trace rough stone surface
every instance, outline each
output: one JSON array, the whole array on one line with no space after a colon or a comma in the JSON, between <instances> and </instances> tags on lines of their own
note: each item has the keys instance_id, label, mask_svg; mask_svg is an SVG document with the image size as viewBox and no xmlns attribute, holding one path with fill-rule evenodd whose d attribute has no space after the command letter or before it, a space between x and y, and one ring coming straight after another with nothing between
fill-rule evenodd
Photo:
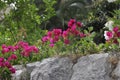
<instances>
[{"instance_id":1,"label":"rough stone surface","mask_svg":"<svg viewBox=\"0 0 120 80\"><path fill-rule=\"evenodd\" d=\"M13 67L17 68L16 69L16 73L14 74L12 74L12 80L29 80L29 78L26 68L21 65L18 65Z\"/></svg>"},{"instance_id":2,"label":"rough stone surface","mask_svg":"<svg viewBox=\"0 0 120 80\"><path fill-rule=\"evenodd\" d=\"M24 67L20 65L14 67L17 69L16 73L12 75L12 80L120 80L120 63L119 58L117 64L116 61L115 57L113 58L109 58L111 57L113 57L109 55L111 54L106 53L102 54L95 54L84 56L78 59L76 63L74 63L67 57L61 58L57 57L44 59L44 60L40 62L40 61L32 63L27 64L26 67ZM113 65L113 62L115 62L115 65Z\"/></svg>"},{"instance_id":3,"label":"rough stone surface","mask_svg":"<svg viewBox=\"0 0 120 80\"><path fill-rule=\"evenodd\" d=\"M27 70L29 74L31 73L33 69L40 65L40 62L33 62L35 63L30 63L26 65Z\"/></svg>"},{"instance_id":4,"label":"rough stone surface","mask_svg":"<svg viewBox=\"0 0 120 80\"><path fill-rule=\"evenodd\" d=\"M71 62L69 58L55 58L53 59L48 59L43 61L42 64L41 63L39 67L34 69L31 74L31 79L29 80L70 80L72 73L72 67L73 65L72 60ZM46 63L48 64L45 64Z\"/></svg>"},{"instance_id":5,"label":"rough stone surface","mask_svg":"<svg viewBox=\"0 0 120 80\"><path fill-rule=\"evenodd\" d=\"M120 60L118 64L119 65L117 65L112 74L114 75L115 80L120 80Z\"/></svg>"},{"instance_id":6,"label":"rough stone surface","mask_svg":"<svg viewBox=\"0 0 120 80\"><path fill-rule=\"evenodd\" d=\"M93 55L81 57L81 58L77 60L79 61L75 64L73 68L74 72L72 76L71 80L111 80L108 73L110 71L107 71L107 68L110 68L106 65L108 64L107 61L108 54L93 54Z\"/></svg>"}]
</instances>

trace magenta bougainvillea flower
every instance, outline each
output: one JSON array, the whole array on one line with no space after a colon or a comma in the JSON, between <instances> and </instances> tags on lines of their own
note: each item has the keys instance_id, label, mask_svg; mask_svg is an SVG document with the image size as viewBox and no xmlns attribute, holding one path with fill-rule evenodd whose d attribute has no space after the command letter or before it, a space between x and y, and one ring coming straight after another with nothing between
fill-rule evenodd
<instances>
[{"instance_id":1,"label":"magenta bougainvillea flower","mask_svg":"<svg viewBox=\"0 0 120 80\"><path fill-rule=\"evenodd\" d=\"M17 45L22 49L21 54L22 55L26 57L27 57L31 55L29 54L33 52L38 53L38 48L36 46L32 46L28 45L28 43L20 41Z\"/></svg>"},{"instance_id":2,"label":"magenta bougainvillea flower","mask_svg":"<svg viewBox=\"0 0 120 80\"><path fill-rule=\"evenodd\" d=\"M50 42L50 45L48 46L53 47L55 43L61 39L65 42L63 43L66 44L66 45L70 43L69 37L74 36L74 37L79 36L81 38L86 37L86 35L78 30L78 28L82 27L82 23L80 22L78 22L74 19L70 19L70 21L68 23L68 29L63 31L61 30L63 29L53 29L52 31L48 31L46 36L42 37L42 42L44 43L48 41Z\"/></svg>"},{"instance_id":3,"label":"magenta bougainvillea flower","mask_svg":"<svg viewBox=\"0 0 120 80\"><path fill-rule=\"evenodd\" d=\"M8 48L4 48L3 50L2 48L2 54L4 54L10 51L9 50Z\"/></svg>"},{"instance_id":4,"label":"magenta bougainvillea flower","mask_svg":"<svg viewBox=\"0 0 120 80\"><path fill-rule=\"evenodd\" d=\"M4 58L2 57L0 57L0 62L3 62L4 60Z\"/></svg>"},{"instance_id":5,"label":"magenta bougainvillea flower","mask_svg":"<svg viewBox=\"0 0 120 80\"><path fill-rule=\"evenodd\" d=\"M67 31L63 31L62 37L65 39L68 37L69 32Z\"/></svg>"},{"instance_id":6,"label":"magenta bougainvillea flower","mask_svg":"<svg viewBox=\"0 0 120 80\"><path fill-rule=\"evenodd\" d=\"M9 61L5 61L5 59L4 58L0 58L1 59L0 63L0 67L3 68L8 68L9 69L11 73L15 73L16 69L14 68L13 67Z\"/></svg>"},{"instance_id":7,"label":"magenta bougainvillea flower","mask_svg":"<svg viewBox=\"0 0 120 80\"><path fill-rule=\"evenodd\" d=\"M48 46L53 47L54 47L54 44L53 43Z\"/></svg>"},{"instance_id":8,"label":"magenta bougainvillea flower","mask_svg":"<svg viewBox=\"0 0 120 80\"><path fill-rule=\"evenodd\" d=\"M8 69L11 73L15 73L16 70L11 63L13 61L17 60L18 58L18 57L15 51L20 50L18 51L22 51L20 52L21 56L25 57L29 57L32 52L37 53L38 53L39 49L35 46L31 46L26 42L20 41L14 46L8 46L4 44L2 46L2 50L1 51L3 56L4 56L6 57L0 57L0 68L8 68ZM5 56L6 54L7 56Z\"/></svg>"},{"instance_id":9,"label":"magenta bougainvillea flower","mask_svg":"<svg viewBox=\"0 0 120 80\"><path fill-rule=\"evenodd\" d=\"M69 44L71 42L67 39L65 39L64 42L65 44Z\"/></svg>"},{"instance_id":10,"label":"magenta bougainvillea flower","mask_svg":"<svg viewBox=\"0 0 120 80\"><path fill-rule=\"evenodd\" d=\"M118 26L114 27L112 30L106 31L104 32L104 36L107 42L108 41L109 43L109 41L113 41L111 42L117 44L119 43L117 39L120 38L120 28Z\"/></svg>"},{"instance_id":11,"label":"magenta bougainvillea flower","mask_svg":"<svg viewBox=\"0 0 120 80\"><path fill-rule=\"evenodd\" d=\"M119 27L117 26L113 28L113 30L116 34L119 30Z\"/></svg>"},{"instance_id":12,"label":"magenta bougainvillea flower","mask_svg":"<svg viewBox=\"0 0 120 80\"><path fill-rule=\"evenodd\" d=\"M109 39L113 38L113 32L111 31L105 31L104 35L106 40L111 40Z\"/></svg>"},{"instance_id":13,"label":"magenta bougainvillea flower","mask_svg":"<svg viewBox=\"0 0 120 80\"><path fill-rule=\"evenodd\" d=\"M82 27L82 23L81 22L77 22L77 26L80 27Z\"/></svg>"},{"instance_id":14,"label":"magenta bougainvillea flower","mask_svg":"<svg viewBox=\"0 0 120 80\"><path fill-rule=\"evenodd\" d=\"M16 71L16 69L12 67L8 69L12 72L10 73L15 73Z\"/></svg>"},{"instance_id":15,"label":"magenta bougainvillea flower","mask_svg":"<svg viewBox=\"0 0 120 80\"><path fill-rule=\"evenodd\" d=\"M70 21L68 23L68 27L71 27L75 24L76 20L74 19L70 19Z\"/></svg>"}]
</instances>

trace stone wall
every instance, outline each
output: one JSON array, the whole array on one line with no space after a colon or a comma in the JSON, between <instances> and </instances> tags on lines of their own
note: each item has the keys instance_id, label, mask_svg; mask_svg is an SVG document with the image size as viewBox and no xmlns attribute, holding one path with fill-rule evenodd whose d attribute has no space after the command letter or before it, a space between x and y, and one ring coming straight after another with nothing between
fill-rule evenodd
<instances>
[{"instance_id":1,"label":"stone wall","mask_svg":"<svg viewBox=\"0 0 120 80\"><path fill-rule=\"evenodd\" d=\"M69 58L67 57L63 57L61 58L57 57L45 59L43 61L39 62L40 61L36 62L27 64L26 67L24 67L20 65L15 66L17 69L16 74L13 74L12 80L120 80L120 62L118 58L114 55L111 56L107 53L103 53L99 54L95 54L84 56L79 58L76 63L72 63L74 62Z\"/></svg>"}]
</instances>

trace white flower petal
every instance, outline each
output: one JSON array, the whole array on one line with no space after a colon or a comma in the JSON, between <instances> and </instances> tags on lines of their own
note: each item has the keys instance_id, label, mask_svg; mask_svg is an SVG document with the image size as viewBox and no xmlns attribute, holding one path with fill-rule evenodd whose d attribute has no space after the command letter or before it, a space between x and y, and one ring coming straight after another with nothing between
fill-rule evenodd
<instances>
[{"instance_id":1,"label":"white flower petal","mask_svg":"<svg viewBox=\"0 0 120 80\"><path fill-rule=\"evenodd\" d=\"M113 26L114 22L112 21L108 21L105 25L105 27L109 28L108 29L112 31L113 30Z\"/></svg>"}]
</instances>

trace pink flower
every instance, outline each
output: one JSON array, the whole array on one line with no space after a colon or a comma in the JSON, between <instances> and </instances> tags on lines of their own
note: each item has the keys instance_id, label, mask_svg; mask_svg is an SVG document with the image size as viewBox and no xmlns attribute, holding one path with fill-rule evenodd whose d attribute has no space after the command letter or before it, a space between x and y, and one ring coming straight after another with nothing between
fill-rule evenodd
<instances>
[{"instance_id":1,"label":"pink flower","mask_svg":"<svg viewBox=\"0 0 120 80\"><path fill-rule=\"evenodd\" d=\"M52 37L50 40L50 43L54 43L55 42Z\"/></svg>"},{"instance_id":2,"label":"pink flower","mask_svg":"<svg viewBox=\"0 0 120 80\"><path fill-rule=\"evenodd\" d=\"M72 32L76 30L76 25L73 25L71 28Z\"/></svg>"},{"instance_id":3,"label":"pink flower","mask_svg":"<svg viewBox=\"0 0 120 80\"><path fill-rule=\"evenodd\" d=\"M11 56L9 56L7 60L10 61L12 60Z\"/></svg>"},{"instance_id":4,"label":"pink flower","mask_svg":"<svg viewBox=\"0 0 120 80\"><path fill-rule=\"evenodd\" d=\"M54 36L54 39L53 39L55 42L59 40L59 36Z\"/></svg>"},{"instance_id":5,"label":"pink flower","mask_svg":"<svg viewBox=\"0 0 120 80\"><path fill-rule=\"evenodd\" d=\"M4 58L2 57L0 57L0 62L3 62L4 60Z\"/></svg>"},{"instance_id":6,"label":"pink flower","mask_svg":"<svg viewBox=\"0 0 120 80\"><path fill-rule=\"evenodd\" d=\"M44 36L42 39L43 43L44 42L48 41L48 36Z\"/></svg>"},{"instance_id":7,"label":"pink flower","mask_svg":"<svg viewBox=\"0 0 120 80\"><path fill-rule=\"evenodd\" d=\"M74 19L70 19L70 21L68 23L68 29L64 31L61 30L63 29L53 29L53 30L48 32L46 37L45 35L42 39L43 42L47 42L49 39L50 44L48 45L51 47L53 47L55 43L61 39L61 36L63 40L64 38L64 43L67 44L71 43L70 42L68 39L69 36L72 35L72 37L75 36L73 37L81 35L80 36L81 38L87 36L84 34L79 32L81 31L77 30L79 28L77 27L82 27L82 23L80 22L76 22L76 20Z\"/></svg>"},{"instance_id":8,"label":"pink flower","mask_svg":"<svg viewBox=\"0 0 120 80\"><path fill-rule=\"evenodd\" d=\"M54 44L51 44L48 46L53 47L54 47Z\"/></svg>"},{"instance_id":9,"label":"pink flower","mask_svg":"<svg viewBox=\"0 0 120 80\"><path fill-rule=\"evenodd\" d=\"M81 38L85 37L86 35L83 33L81 32L79 33Z\"/></svg>"},{"instance_id":10,"label":"pink flower","mask_svg":"<svg viewBox=\"0 0 120 80\"><path fill-rule=\"evenodd\" d=\"M113 33L109 31L106 33L109 38L112 38L113 37Z\"/></svg>"},{"instance_id":11,"label":"pink flower","mask_svg":"<svg viewBox=\"0 0 120 80\"><path fill-rule=\"evenodd\" d=\"M4 64L7 68L11 68L12 67L9 61L5 61Z\"/></svg>"},{"instance_id":12,"label":"pink flower","mask_svg":"<svg viewBox=\"0 0 120 80\"><path fill-rule=\"evenodd\" d=\"M14 60L17 59L17 55L15 54L13 54L9 57L12 57L10 58Z\"/></svg>"},{"instance_id":13,"label":"pink flower","mask_svg":"<svg viewBox=\"0 0 120 80\"><path fill-rule=\"evenodd\" d=\"M3 48L2 50L2 54L4 54L10 51L8 48Z\"/></svg>"},{"instance_id":14,"label":"pink flower","mask_svg":"<svg viewBox=\"0 0 120 80\"><path fill-rule=\"evenodd\" d=\"M26 46L28 47L24 47L24 51L28 53L32 52L33 50L34 49L30 46Z\"/></svg>"},{"instance_id":15,"label":"pink flower","mask_svg":"<svg viewBox=\"0 0 120 80\"><path fill-rule=\"evenodd\" d=\"M113 28L113 30L116 34L117 33L119 29L120 28L116 26L116 27Z\"/></svg>"},{"instance_id":16,"label":"pink flower","mask_svg":"<svg viewBox=\"0 0 120 80\"><path fill-rule=\"evenodd\" d=\"M38 49L39 50L36 46L31 46L26 42L21 42L23 41L19 42L17 46L16 45L16 50L18 45L19 46L20 46L22 51L20 52L22 56L26 57L31 56L29 55L33 52L38 53ZM14 59L18 56L13 55L12 56L7 59L9 60ZM46 36L42 38L43 41L47 41L48 39L48 37Z\"/></svg>"},{"instance_id":17,"label":"pink flower","mask_svg":"<svg viewBox=\"0 0 120 80\"><path fill-rule=\"evenodd\" d=\"M53 32L49 31L47 32L47 36L52 37L52 33Z\"/></svg>"},{"instance_id":18,"label":"pink flower","mask_svg":"<svg viewBox=\"0 0 120 80\"><path fill-rule=\"evenodd\" d=\"M15 73L16 71L16 69L12 67L8 69L12 72L10 73Z\"/></svg>"},{"instance_id":19,"label":"pink flower","mask_svg":"<svg viewBox=\"0 0 120 80\"><path fill-rule=\"evenodd\" d=\"M64 42L65 44L69 44L71 42L67 39L65 39Z\"/></svg>"},{"instance_id":20,"label":"pink flower","mask_svg":"<svg viewBox=\"0 0 120 80\"><path fill-rule=\"evenodd\" d=\"M74 33L75 36L77 36L81 33L77 30L75 30Z\"/></svg>"},{"instance_id":21,"label":"pink flower","mask_svg":"<svg viewBox=\"0 0 120 80\"><path fill-rule=\"evenodd\" d=\"M80 27L82 27L82 23L81 22L77 22L77 26Z\"/></svg>"},{"instance_id":22,"label":"pink flower","mask_svg":"<svg viewBox=\"0 0 120 80\"><path fill-rule=\"evenodd\" d=\"M26 46L28 46L28 43L27 42L19 41L17 45L23 48Z\"/></svg>"},{"instance_id":23,"label":"pink flower","mask_svg":"<svg viewBox=\"0 0 120 80\"><path fill-rule=\"evenodd\" d=\"M117 37L120 37L120 32L115 33L117 34Z\"/></svg>"},{"instance_id":24,"label":"pink flower","mask_svg":"<svg viewBox=\"0 0 120 80\"><path fill-rule=\"evenodd\" d=\"M19 46L17 45L13 47L15 48L13 49L18 50L19 48Z\"/></svg>"},{"instance_id":25,"label":"pink flower","mask_svg":"<svg viewBox=\"0 0 120 80\"><path fill-rule=\"evenodd\" d=\"M22 56L26 57L30 56L30 53L23 51L21 53Z\"/></svg>"},{"instance_id":26,"label":"pink flower","mask_svg":"<svg viewBox=\"0 0 120 80\"><path fill-rule=\"evenodd\" d=\"M38 53L39 49L35 46L31 46L34 52L37 53Z\"/></svg>"},{"instance_id":27,"label":"pink flower","mask_svg":"<svg viewBox=\"0 0 120 80\"><path fill-rule=\"evenodd\" d=\"M6 48L8 47L4 44L2 44L2 49Z\"/></svg>"},{"instance_id":28,"label":"pink flower","mask_svg":"<svg viewBox=\"0 0 120 80\"><path fill-rule=\"evenodd\" d=\"M4 62L0 62L0 67L4 67Z\"/></svg>"},{"instance_id":29,"label":"pink flower","mask_svg":"<svg viewBox=\"0 0 120 80\"><path fill-rule=\"evenodd\" d=\"M13 55L9 56L7 60L9 61L14 60L18 59L17 58L17 55L15 54L11 54Z\"/></svg>"},{"instance_id":30,"label":"pink flower","mask_svg":"<svg viewBox=\"0 0 120 80\"><path fill-rule=\"evenodd\" d=\"M62 30L60 29L53 29L53 32L54 36L61 36Z\"/></svg>"},{"instance_id":31,"label":"pink flower","mask_svg":"<svg viewBox=\"0 0 120 80\"><path fill-rule=\"evenodd\" d=\"M118 39L114 39L113 43L117 44L120 43L116 40Z\"/></svg>"},{"instance_id":32,"label":"pink flower","mask_svg":"<svg viewBox=\"0 0 120 80\"><path fill-rule=\"evenodd\" d=\"M71 28L67 28L69 29L65 30L69 33L71 30Z\"/></svg>"},{"instance_id":33,"label":"pink flower","mask_svg":"<svg viewBox=\"0 0 120 80\"><path fill-rule=\"evenodd\" d=\"M8 49L13 52L16 51L14 47L12 46L8 46Z\"/></svg>"},{"instance_id":34,"label":"pink flower","mask_svg":"<svg viewBox=\"0 0 120 80\"><path fill-rule=\"evenodd\" d=\"M70 19L70 21L68 23L68 27L72 27L73 25L76 21L75 19Z\"/></svg>"},{"instance_id":35,"label":"pink flower","mask_svg":"<svg viewBox=\"0 0 120 80\"><path fill-rule=\"evenodd\" d=\"M62 37L65 38L69 37L68 36L68 31L63 31Z\"/></svg>"},{"instance_id":36,"label":"pink flower","mask_svg":"<svg viewBox=\"0 0 120 80\"><path fill-rule=\"evenodd\" d=\"M111 40L109 39L113 38L113 32L109 31L105 31L104 34L106 40Z\"/></svg>"}]
</instances>

